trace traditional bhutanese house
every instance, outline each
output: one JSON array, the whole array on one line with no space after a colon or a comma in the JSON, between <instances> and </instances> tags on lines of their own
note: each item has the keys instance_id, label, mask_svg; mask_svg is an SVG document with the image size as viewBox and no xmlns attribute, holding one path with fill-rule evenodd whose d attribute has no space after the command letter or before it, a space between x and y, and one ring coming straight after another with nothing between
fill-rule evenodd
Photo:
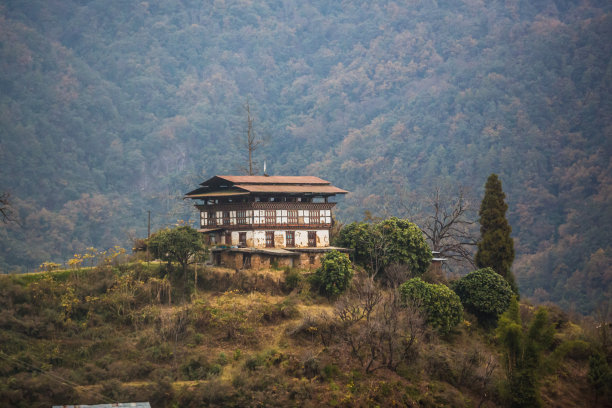
<instances>
[{"instance_id":1,"label":"traditional bhutanese house","mask_svg":"<svg viewBox=\"0 0 612 408\"><path fill-rule=\"evenodd\" d=\"M194 199L200 214L200 232L205 234L207 243L212 246L213 264L240 269L269 267L272 262L278 266L319 267L321 255L333 249L348 253L348 249L330 247L330 232L332 225L332 208L336 205L330 198L347 192L318 177L304 176L216 176L202 183L200 187L186 194L185 198Z\"/></svg>"}]
</instances>

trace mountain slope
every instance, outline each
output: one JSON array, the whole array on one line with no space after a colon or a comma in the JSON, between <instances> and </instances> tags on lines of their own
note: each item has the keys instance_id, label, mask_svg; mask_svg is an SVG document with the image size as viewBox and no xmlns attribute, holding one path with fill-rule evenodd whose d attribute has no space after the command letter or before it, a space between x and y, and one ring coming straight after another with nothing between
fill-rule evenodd
<instances>
[{"instance_id":1,"label":"mountain slope","mask_svg":"<svg viewBox=\"0 0 612 408\"><path fill-rule=\"evenodd\" d=\"M392 1L294 4L286 1L144 2L55 0L51 1L7 1L2 5L0 31L0 188L11 192L24 228L11 225L0 228L0 264L5 271L18 266L30 268L47 259L61 260L88 246L109 247L146 232L146 210L152 210L154 228L194 214L178 197L211 174L235 172L245 161L239 139L246 119L241 107L249 96L256 115L256 129L270 140L258 157L275 174L317 174L353 192L337 206L341 220L361 219L364 210L401 212L396 191L425 192L434 185L467 185L479 195L490 172L499 173L509 200L509 215L517 245L516 275L524 295L590 311L610 293L610 200L612 48L612 18L608 2L543 1L444 2ZM575 281L584 286L577 296Z\"/></svg>"}]
</instances>

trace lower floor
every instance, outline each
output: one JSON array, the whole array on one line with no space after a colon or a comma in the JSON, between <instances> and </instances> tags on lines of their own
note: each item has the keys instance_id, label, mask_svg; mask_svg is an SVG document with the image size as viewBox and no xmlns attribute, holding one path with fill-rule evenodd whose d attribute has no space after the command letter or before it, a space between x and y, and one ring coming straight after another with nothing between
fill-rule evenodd
<instances>
[{"instance_id":1,"label":"lower floor","mask_svg":"<svg viewBox=\"0 0 612 408\"><path fill-rule=\"evenodd\" d=\"M321 266L321 257L332 250L336 250L348 254L349 250L344 248L330 247L323 248L301 248L279 249L237 248L216 248L212 249L212 261L213 265L236 269L264 269L273 267L277 268L292 267L303 269L315 269Z\"/></svg>"},{"instance_id":2,"label":"lower floor","mask_svg":"<svg viewBox=\"0 0 612 408\"><path fill-rule=\"evenodd\" d=\"M299 229L283 230L266 229L246 230L227 230L221 229L209 229L200 231L205 233L206 239L208 245L223 245L229 247L252 248L320 248L329 247L330 242L328 229L319 229L303 230Z\"/></svg>"}]
</instances>

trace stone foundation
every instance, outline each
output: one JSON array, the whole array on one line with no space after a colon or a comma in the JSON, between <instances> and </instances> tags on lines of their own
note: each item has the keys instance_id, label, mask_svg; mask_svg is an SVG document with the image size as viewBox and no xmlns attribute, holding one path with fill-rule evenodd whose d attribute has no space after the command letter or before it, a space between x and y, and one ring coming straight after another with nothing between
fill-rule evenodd
<instances>
[{"instance_id":1,"label":"stone foundation","mask_svg":"<svg viewBox=\"0 0 612 408\"><path fill-rule=\"evenodd\" d=\"M255 270L262 269L293 267L313 270L320 267L322 257L328 252L335 249L345 253L349 251L343 248L335 248L329 247L325 249L303 249L293 248L289 251L271 251L252 249L221 249L213 250L212 261L213 265L236 269L251 269Z\"/></svg>"}]
</instances>

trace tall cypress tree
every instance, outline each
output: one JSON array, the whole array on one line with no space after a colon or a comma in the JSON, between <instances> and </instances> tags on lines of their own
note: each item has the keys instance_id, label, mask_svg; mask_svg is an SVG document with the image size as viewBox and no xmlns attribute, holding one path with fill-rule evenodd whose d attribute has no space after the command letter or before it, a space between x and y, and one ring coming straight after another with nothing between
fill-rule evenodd
<instances>
[{"instance_id":1,"label":"tall cypress tree","mask_svg":"<svg viewBox=\"0 0 612 408\"><path fill-rule=\"evenodd\" d=\"M511 268L515 255L513 240L510 235L512 230L505 216L508 207L505 201L505 195L503 191L501 182L496 174L491 174L488 179L485 186L485 192L479 212L481 237L477 245L477 252L475 258L475 262L479 268L490 267L506 279L514 291L518 296L518 289Z\"/></svg>"}]
</instances>

